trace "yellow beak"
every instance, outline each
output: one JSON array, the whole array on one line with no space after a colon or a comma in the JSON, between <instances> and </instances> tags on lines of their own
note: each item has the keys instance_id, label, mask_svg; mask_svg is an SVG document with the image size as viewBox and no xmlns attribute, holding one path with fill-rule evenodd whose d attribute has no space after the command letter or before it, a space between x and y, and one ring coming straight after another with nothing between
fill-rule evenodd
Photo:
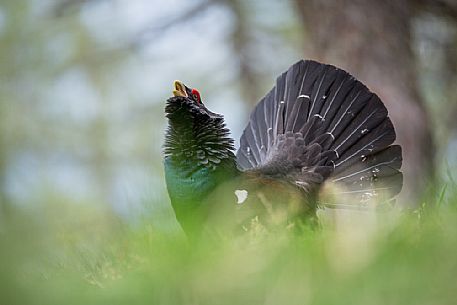
<instances>
[{"instance_id":1,"label":"yellow beak","mask_svg":"<svg viewBox=\"0 0 457 305\"><path fill-rule=\"evenodd\" d=\"M188 95L186 91L185 87L183 83L177 80L175 81L174 82L174 86L173 95L177 97L178 96L184 97L188 97Z\"/></svg>"}]
</instances>

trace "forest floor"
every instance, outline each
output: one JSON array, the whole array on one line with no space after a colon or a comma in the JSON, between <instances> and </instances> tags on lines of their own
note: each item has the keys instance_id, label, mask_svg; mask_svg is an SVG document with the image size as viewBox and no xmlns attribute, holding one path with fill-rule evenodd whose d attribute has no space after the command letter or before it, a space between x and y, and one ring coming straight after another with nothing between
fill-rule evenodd
<instances>
[{"instance_id":1,"label":"forest floor","mask_svg":"<svg viewBox=\"0 0 457 305\"><path fill-rule=\"evenodd\" d=\"M29 304L152 304L416 304L457 304L457 196L456 187L443 186L415 211L357 215L349 221L334 218L331 223L314 230L304 228L299 234L289 229L269 231L254 221L245 234L234 237L218 235L191 245L178 234L160 232L146 221L141 224L127 224L103 210L88 206L67 206L63 204L48 204L34 210L6 210L0 225L0 305Z\"/></svg>"}]
</instances>

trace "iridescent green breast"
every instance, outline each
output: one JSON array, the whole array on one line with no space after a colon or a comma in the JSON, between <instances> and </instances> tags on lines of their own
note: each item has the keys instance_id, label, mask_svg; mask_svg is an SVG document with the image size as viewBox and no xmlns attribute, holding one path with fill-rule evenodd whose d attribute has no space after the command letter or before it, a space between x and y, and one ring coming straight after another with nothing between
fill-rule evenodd
<instances>
[{"instance_id":1,"label":"iridescent green breast","mask_svg":"<svg viewBox=\"0 0 457 305\"><path fill-rule=\"evenodd\" d=\"M192 161L181 163L178 165L174 163L170 157L166 157L164 162L167 187L171 202L178 220L183 226L195 225L206 217L208 207L205 204L205 198L219 185L225 181L232 179L237 175L236 169L232 166L226 166L226 164L221 164L216 168L197 166Z\"/></svg>"}]
</instances>

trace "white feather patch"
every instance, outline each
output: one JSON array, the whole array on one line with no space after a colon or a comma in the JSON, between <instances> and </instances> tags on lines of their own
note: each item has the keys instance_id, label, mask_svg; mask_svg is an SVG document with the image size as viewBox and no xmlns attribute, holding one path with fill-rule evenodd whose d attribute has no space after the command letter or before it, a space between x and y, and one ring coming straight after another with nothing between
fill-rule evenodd
<instances>
[{"instance_id":1,"label":"white feather patch","mask_svg":"<svg viewBox=\"0 0 457 305\"><path fill-rule=\"evenodd\" d=\"M234 192L237 198L237 204L242 204L247 199L248 195L248 191L244 190L235 190L235 192Z\"/></svg>"}]
</instances>

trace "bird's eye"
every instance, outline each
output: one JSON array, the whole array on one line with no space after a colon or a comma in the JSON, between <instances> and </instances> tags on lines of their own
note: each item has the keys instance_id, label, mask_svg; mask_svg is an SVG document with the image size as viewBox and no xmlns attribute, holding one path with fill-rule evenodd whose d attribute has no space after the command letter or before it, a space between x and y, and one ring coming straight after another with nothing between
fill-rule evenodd
<instances>
[{"instance_id":1,"label":"bird's eye","mask_svg":"<svg viewBox=\"0 0 457 305\"><path fill-rule=\"evenodd\" d=\"M198 103L202 102L201 101L200 92L199 94L198 90L194 89L192 89L192 93L191 91L193 99Z\"/></svg>"}]
</instances>

